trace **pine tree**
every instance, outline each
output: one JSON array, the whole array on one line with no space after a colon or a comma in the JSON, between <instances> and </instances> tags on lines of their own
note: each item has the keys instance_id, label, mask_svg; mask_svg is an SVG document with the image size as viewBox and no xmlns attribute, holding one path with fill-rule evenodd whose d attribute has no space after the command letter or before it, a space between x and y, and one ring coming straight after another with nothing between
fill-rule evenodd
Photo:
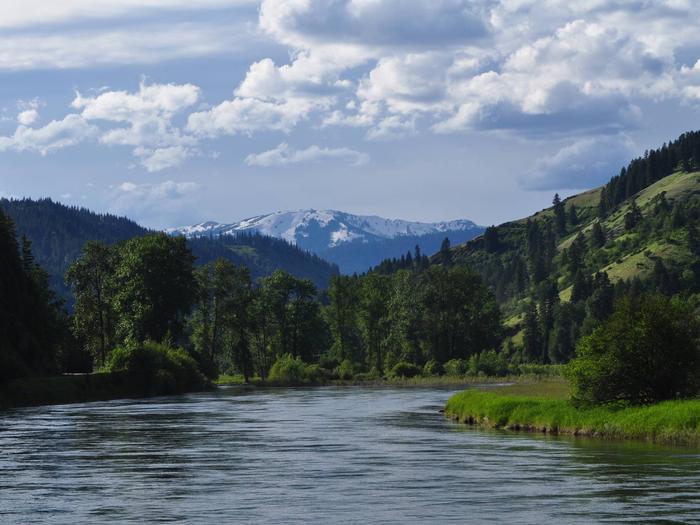
<instances>
[{"instance_id":1,"label":"pine tree","mask_svg":"<svg viewBox=\"0 0 700 525\"><path fill-rule=\"evenodd\" d=\"M484 233L484 247L487 252L494 253L498 252L499 248L499 239L498 230L495 226L487 227Z\"/></svg>"},{"instance_id":2,"label":"pine tree","mask_svg":"<svg viewBox=\"0 0 700 525\"><path fill-rule=\"evenodd\" d=\"M450 266L452 263L452 257L451 246L449 238L445 237L445 238L442 242L440 250L440 259L441 263L445 266Z\"/></svg>"},{"instance_id":3,"label":"pine tree","mask_svg":"<svg viewBox=\"0 0 700 525\"><path fill-rule=\"evenodd\" d=\"M555 223L558 236L564 236L566 233L566 214L564 206L560 198L558 192L553 199L553 204L555 219Z\"/></svg>"},{"instance_id":4,"label":"pine tree","mask_svg":"<svg viewBox=\"0 0 700 525\"><path fill-rule=\"evenodd\" d=\"M636 200L633 199L630 205L630 209L625 215L624 221L626 230L632 230L638 225L642 218L641 212L636 203Z\"/></svg>"},{"instance_id":5,"label":"pine tree","mask_svg":"<svg viewBox=\"0 0 700 525\"><path fill-rule=\"evenodd\" d=\"M574 204L571 204L569 208L568 209L568 221L571 226L574 227L579 224L578 210Z\"/></svg>"},{"instance_id":6,"label":"pine tree","mask_svg":"<svg viewBox=\"0 0 700 525\"><path fill-rule=\"evenodd\" d=\"M593 225L591 232L591 236L590 241L592 249L598 249L603 247L606 242L606 238L605 233L601 224L598 220Z\"/></svg>"},{"instance_id":7,"label":"pine tree","mask_svg":"<svg viewBox=\"0 0 700 525\"><path fill-rule=\"evenodd\" d=\"M542 338L540 331L540 326L537 309L533 301L526 308L524 322L523 349L524 358L530 362L535 362L541 358Z\"/></svg>"}]
</instances>

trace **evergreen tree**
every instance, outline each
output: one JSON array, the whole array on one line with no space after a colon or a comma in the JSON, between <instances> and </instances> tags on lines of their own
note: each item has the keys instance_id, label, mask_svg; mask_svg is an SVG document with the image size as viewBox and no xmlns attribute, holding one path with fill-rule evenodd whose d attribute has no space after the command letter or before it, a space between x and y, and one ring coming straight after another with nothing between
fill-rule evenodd
<instances>
[{"instance_id":1,"label":"evergreen tree","mask_svg":"<svg viewBox=\"0 0 700 525\"><path fill-rule=\"evenodd\" d=\"M566 214L564 205L561 200L557 192L553 199L553 206L555 219L556 231L559 236L564 236L566 233Z\"/></svg>"},{"instance_id":2,"label":"evergreen tree","mask_svg":"<svg viewBox=\"0 0 700 525\"><path fill-rule=\"evenodd\" d=\"M535 304L531 302L528 305L525 312L524 325L523 348L523 355L526 361L531 362L536 362L541 359L542 345L542 336L540 332L540 323L538 317L537 309Z\"/></svg>"},{"instance_id":3,"label":"evergreen tree","mask_svg":"<svg viewBox=\"0 0 700 525\"><path fill-rule=\"evenodd\" d=\"M630 230L634 229L638 225L642 218L641 212L637 205L635 200L633 199L630 205L630 209L625 215L624 219L625 225L625 229Z\"/></svg>"},{"instance_id":4,"label":"evergreen tree","mask_svg":"<svg viewBox=\"0 0 700 525\"><path fill-rule=\"evenodd\" d=\"M493 253L497 253L499 250L499 241L498 230L495 226L487 227L484 233L484 247L487 252Z\"/></svg>"},{"instance_id":5,"label":"evergreen tree","mask_svg":"<svg viewBox=\"0 0 700 525\"><path fill-rule=\"evenodd\" d=\"M452 257L451 246L449 238L445 237L445 238L442 242L439 254L439 258L441 263L445 266L450 266L452 263Z\"/></svg>"},{"instance_id":6,"label":"evergreen tree","mask_svg":"<svg viewBox=\"0 0 700 525\"><path fill-rule=\"evenodd\" d=\"M605 245L606 241L606 236L600 221L595 221L592 227L590 241L592 251L593 250L601 248Z\"/></svg>"},{"instance_id":7,"label":"evergreen tree","mask_svg":"<svg viewBox=\"0 0 700 525\"><path fill-rule=\"evenodd\" d=\"M568 211L568 223L573 227L577 226L579 223L578 211L575 205L573 203L569 206Z\"/></svg>"}]
</instances>

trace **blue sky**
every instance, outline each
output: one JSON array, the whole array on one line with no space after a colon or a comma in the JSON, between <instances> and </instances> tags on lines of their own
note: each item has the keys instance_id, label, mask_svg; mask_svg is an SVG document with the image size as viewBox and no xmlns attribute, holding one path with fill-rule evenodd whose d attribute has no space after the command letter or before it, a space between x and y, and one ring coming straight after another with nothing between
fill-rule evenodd
<instances>
[{"instance_id":1,"label":"blue sky","mask_svg":"<svg viewBox=\"0 0 700 525\"><path fill-rule=\"evenodd\" d=\"M601 184L632 157L699 125L700 81L700 15L691 1L601 0L574 3L563 0L178 0L25 0L0 7L0 196L44 197L128 216L155 228L208 220L231 221L280 209L332 208L350 212L425 221L468 218L484 225L524 216L549 204L555 190L564 195Z\"/></svg>"}]
</instances>

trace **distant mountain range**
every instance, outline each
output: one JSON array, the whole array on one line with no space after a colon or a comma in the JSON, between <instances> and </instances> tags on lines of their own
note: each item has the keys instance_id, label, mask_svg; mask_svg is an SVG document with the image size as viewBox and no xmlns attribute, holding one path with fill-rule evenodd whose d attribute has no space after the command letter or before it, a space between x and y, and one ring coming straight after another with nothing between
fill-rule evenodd
<instances>
[{"instance_id":1,"label":"distant mountain range","mask_svg":"<svg viewBox=\"0 0 700 525\"><path fill-rule=\"evenodd\" d=\"M234 235L243 232L253 232L285 240L338 265L343 273L363 272L387 258L399 257L418 245L424 253L430 254L438 250L443 238L448 237L453 244L465 242L481 234L485 229L468 220L457 220L446 222L426 223L384 218L376 216L361 216L334 210L307 210L283 211L257 216L233 223L206 222L167 230L171 234L180 234L190 238L216 238L223 235Z\"/></svg>"},{"instance_id":2,"label":"distant mountain range","mask_svg":"<svg viewBox=\"0 0 700 525\"><path fill-rule=\"evenodd\" d=\"M66 206L48 199L33 200L29 199L16 200L0 199L0 208L13 219L18 236L25 235L32 243L32 249L37 262L49 273L50 283L55 290L70 301L70 292L64 282L65 271L79 256L85 241L98 240L111 244L153 232L129 219L106 214L98 214L83 208ZM300 278L309 278L321 289L327 288L332 276L338 273L337 266L283 240L261 235L251 231L214 238L192 238L187 241L197 259L197 264L206 263L218 257L223 257L238 265L246 265L254 278L270 274L277 269L282 269Z\"/></svg>"}]
</instances>

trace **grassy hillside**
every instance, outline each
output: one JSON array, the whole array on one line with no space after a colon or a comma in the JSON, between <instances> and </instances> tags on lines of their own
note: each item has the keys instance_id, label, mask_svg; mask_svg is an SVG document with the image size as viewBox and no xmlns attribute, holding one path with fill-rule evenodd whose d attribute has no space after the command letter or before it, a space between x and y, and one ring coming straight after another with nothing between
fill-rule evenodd
<instances>
[{"instance_id":1,"label":"grassy hillside","mask_svg":"<svg viewBox=\"0 0 700 525\"><path fill-rule=\"evenodd\" d=\"M649 184L615 205L602 209L601 197L610 185L584 192L525 218L490 228L484 235L452 249L452 262L469 266L483 277L495 294L502 309L507 335L504 345L510 349L527 347L527 311L540 328L540 346L551 347L553 334L556 329L555 317L564 303L576 303L567 314L574 317L571 339L575 340L591 330L584 322L594 308L591 303L598 291L596 283L601 282L609 289L639 287L669 294L680 293L687 295L697 292L699 255L694 231L700 211L700 172L693 169L684 172L680 163L675 171ZM558 229L558 215L564 216L564 227ZM436 254L431 261L439 263L442 255ZM594 238L603 235L598 244Z\"/></svg>"}]
</instances>

